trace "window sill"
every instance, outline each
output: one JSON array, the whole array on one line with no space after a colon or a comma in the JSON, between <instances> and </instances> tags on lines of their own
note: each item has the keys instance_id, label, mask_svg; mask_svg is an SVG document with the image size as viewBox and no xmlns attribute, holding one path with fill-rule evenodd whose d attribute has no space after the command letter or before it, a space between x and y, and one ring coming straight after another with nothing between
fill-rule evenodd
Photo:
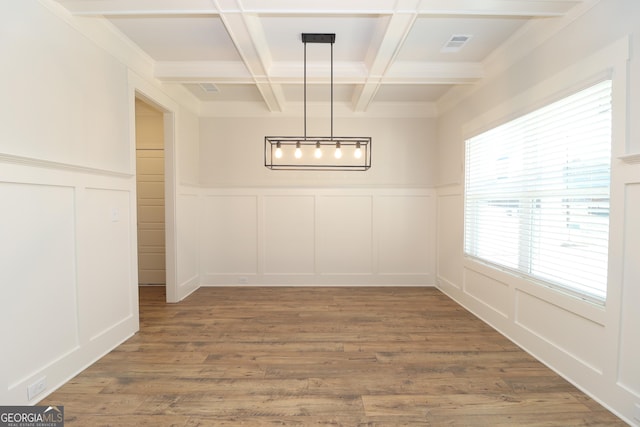
<instances>
[{"instance_id":1,"label":"window sill","mask_svg":"<svg viewBox=\"0 0 640 427\"><path fill-rule=\"evenodd\" d=\"M618 159L628 164L639 164L640 162L640 153L633 153L629 154L626 154L618 157Z\"/></svg>"}]
</instances>

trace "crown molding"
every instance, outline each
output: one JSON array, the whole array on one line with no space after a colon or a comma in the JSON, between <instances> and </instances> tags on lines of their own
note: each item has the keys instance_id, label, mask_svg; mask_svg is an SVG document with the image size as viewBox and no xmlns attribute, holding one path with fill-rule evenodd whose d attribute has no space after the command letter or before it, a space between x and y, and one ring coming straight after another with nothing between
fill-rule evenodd
<instances>
[{"instance_id":1,"label":"crown molding","mask_svg":"<svg viewBox=\"0 0 640 427\"><path fill-rule=\"evenodd\" d=\"M334 116L340 118L437 118L437 109L435 103L427 102L409 102L405 103L395 102L379 102L374 104L365 112L354 112L351 102L334 102ZM201 103L200 117L214 117L218 118L229 117L256 118L299 118L303 116L303 104L299 102L287 103L282 112L270 112L263 103L254 101L250 102L222 102L210 101ZM307 103L308 116L325 118L330 116L329 104L322 102Z\"/></svg>"}]
</instances>

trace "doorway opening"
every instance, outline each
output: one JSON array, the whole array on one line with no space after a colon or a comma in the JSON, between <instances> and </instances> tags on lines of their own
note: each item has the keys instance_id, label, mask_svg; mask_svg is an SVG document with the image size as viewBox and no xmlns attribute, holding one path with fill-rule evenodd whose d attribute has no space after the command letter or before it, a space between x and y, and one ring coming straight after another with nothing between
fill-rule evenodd
<instances>
[{"instance_id":1,"label":"doorway opening","mask_svg":"<svg viewBox=\"0 0 640 427\"><path fill-rule=\"evenodd\" d=\"M138 277L139 286L153 285L162 286L167 286L166 262L165 175L165 136L164 113L156 107L140 98L136 97L135 102L135 129L137 204Z\"/></svg>"}]
</instances>

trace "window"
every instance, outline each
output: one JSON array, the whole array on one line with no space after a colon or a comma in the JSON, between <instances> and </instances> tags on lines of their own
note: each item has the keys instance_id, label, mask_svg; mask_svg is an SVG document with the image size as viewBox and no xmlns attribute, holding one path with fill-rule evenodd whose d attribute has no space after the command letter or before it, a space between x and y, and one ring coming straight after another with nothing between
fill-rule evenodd
<instances>
[{"instance_id":1,"label":"window","mask_svg":"<svg viewBox=\"0 0 640 427\"><path fill-rule=\"evenodd\" d=\"M466 141L465 178L465 229L464 248L467 255L576 294L593 301L604 302L606 295L608 252L611 139L611 80L607 80L472 138Z\"/></svg>"}]
</instances>

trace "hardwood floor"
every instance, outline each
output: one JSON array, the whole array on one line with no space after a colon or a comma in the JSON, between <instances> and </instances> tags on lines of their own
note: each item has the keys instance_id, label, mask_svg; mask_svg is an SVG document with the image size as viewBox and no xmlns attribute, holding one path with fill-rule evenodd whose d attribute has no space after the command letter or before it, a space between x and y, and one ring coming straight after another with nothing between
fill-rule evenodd
<instances>
[{"instance_id":1,"label":"hardwood floor","mask_svg":"<svg viewBox=\"0 0 640 427\"><path fill-rule=\"evenodd\" d=\"M434 288L201 288L180 304L165 305L163 287L144 287L140 289L141 331L40 403L65 405L66 426L222 426L327 425L350 426L611 426L626 424Z\"/></svg>"}]
</instances>

